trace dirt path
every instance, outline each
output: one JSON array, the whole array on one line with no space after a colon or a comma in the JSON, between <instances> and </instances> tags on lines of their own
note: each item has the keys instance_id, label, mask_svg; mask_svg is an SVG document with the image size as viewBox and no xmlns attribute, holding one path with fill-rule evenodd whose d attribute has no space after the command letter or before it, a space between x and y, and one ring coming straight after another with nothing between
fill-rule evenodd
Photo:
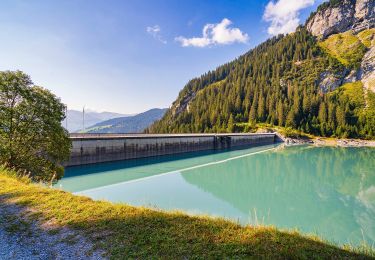
<instances>
[{"instance_id":1,"label":"dirt path","mask_svg":"<svg viewBox=\"0 0 375 260\"><path fill-rule=\"evenodd\" d=\"M4 198L0 198L0 259L78 259L104 259L102 251L94 249L93 244L88 241L81 235L74 231L67 228L58 228L48 223L42 223L36 219L37 214L29 209L22 207L8 201Z\"/></svg>"}]
</instances>

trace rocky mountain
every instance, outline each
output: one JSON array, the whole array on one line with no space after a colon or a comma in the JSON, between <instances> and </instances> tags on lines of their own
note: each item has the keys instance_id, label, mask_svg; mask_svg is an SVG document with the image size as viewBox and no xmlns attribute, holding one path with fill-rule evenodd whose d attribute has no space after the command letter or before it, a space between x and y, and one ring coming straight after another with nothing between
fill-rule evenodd
<instances>
[{"instance_id":1,"label":"rocky mountain","mask_svg":"<svg viewBox=\"0 0 375 260\"><path fill-rule=\"evenodd\" d=\"M161 119L167 110L168 109L161 109L155 108L139 114L133 116L119 117L108 120L103 121L93 125L85 130L84 132L89 133L138 133L142 132L154 122Z\"/></svg>"},{"instance_id":2,"label":"rocky mountain","mask_svg":"<svg viewBox=\"0 0 375 260\"><path fill-rule=\"evenodd\" d=\"M307 133L325 136L348 137L375 138L375 84L374 65L375 31L374 0L331 0L324 3L310 16L305 25L297 28L296 32L272 38L232 61L189 81L181 91L164 117L149 128L149 132L210 132L251 131L257 124L262 123L297 129Z\"/></svg>"},{"instance_id":3,"label":"rocky mountain","mask_svg":"<svg viewBox=\"0 0 375 260\"><path fill-rule=\"evenodd\" d=\"M374 28L375 22L375 0L336 0L334 1L330 1L323 4L318 8L317 12L312 14L306 25L307 30L313 35L323 39L328 37L330 35L340 33L351 30L356 33L366 29Z\"/></svg>"},{"instance_id":4,"label":"rocky mountain","mask_svg":"<svg viewBox=\"0 0 375 260\"><path fill-rule=\"evenodd\" d=\"M369 49L364 51L361 61L360 67L347 73L347 71L343 71L338 79L333 80L333 85L337 86L349 82L362 81L363 84L366 91L370 89L375 93L375 46L370 42L374 40L372 36L364 34L375 27L375 0L338 0L325 3L319 7L317 12L311 15L306 24L307 30L313 35L323 40L329 37L330 35L343 33L348 31L355 35L356 33L360 37L368 37L368 43L363 44ZM358 53L362 51L356 48Z\"/></svg>"},{"instance_id":5,"label":"rocky mountain","mask_svg":"<svg viewBox=\"0 0 375 260\"><path fill-rule=\"evenodd\" d=\"M68 110L67 113L66 119L62 122L62 126L68 128L66 129L70 132L76 132L82 129L83 127L83 113L82 111L72 110ZM129 116L131 115L119 114L121 113L105 112L98 112L89 110L85 112L85 126L90 126L100 122L106 120L118 117L124 117Z\"/></svg>"}]
</instances>

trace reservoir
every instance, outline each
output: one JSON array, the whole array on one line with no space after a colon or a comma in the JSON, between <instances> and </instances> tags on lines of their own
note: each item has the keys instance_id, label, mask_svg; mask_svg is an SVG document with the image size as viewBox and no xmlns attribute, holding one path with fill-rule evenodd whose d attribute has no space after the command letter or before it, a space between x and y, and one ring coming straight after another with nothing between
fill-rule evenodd
<instances>
[{"instance_id":1,"label":"reservoir","mask_svg":"<svg viewBox=\"0 0 375 260\"><path fill-rule=\"evenodd\" d=\"M287 147L281 143L239 150L205 151L96 164L85 165L66 168L65 177L56 184L58 188L95 199L166 210L179 210L192 214L201 214L221 217L233 220L242 224L263 225L273 225L282 229L296 229L303 233L315 234L334 243L358 245L365 241L371 245L375 244L375 148L345 148L302 146Z\"/></svg>"}]
</instances>

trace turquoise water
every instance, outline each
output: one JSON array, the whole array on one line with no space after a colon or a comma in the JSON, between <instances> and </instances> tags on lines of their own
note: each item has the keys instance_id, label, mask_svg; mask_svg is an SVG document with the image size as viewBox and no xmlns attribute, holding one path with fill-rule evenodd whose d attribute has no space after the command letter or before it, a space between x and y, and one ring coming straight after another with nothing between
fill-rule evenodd
<instances>
[{"instance_id":1,"label":"turquoise water","mask_svg":"<svg viewBox=\"0 0 375 260\"><path fill-rule=\"evenodd\" d=\"M170 210L174 209L181 210L191 214L205 214L224 217L246 224L257 224L274 225L280 228L297 229L305 233L315 234L338 244L350 243L358 246L363 240L370 244L375 243L375 148L341 148L300 146L290 147L271 145L242 150L221 152L220 153L204 152L101 164L66 168L65 177L56 185L62 189L93 198Z\"/></svg>"}]
</instances>

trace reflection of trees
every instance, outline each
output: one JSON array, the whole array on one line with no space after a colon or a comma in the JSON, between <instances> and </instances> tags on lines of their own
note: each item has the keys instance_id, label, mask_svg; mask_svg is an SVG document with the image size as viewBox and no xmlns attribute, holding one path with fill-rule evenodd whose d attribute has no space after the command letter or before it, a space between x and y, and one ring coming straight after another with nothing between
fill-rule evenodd
<instances>
[{"instance_id":1,"label":"reflection of trees","mask_svg":"<svg viewBox=\"0 0 375 260\"><path fill-rule=\"evenodd\" d=\"M363 191L371 189L375 184L375 149L367 148L338 148L288 147L279 152L259 154L210 167L193 170L183 174L184 178L190 183L228 202L246 214L256 208L258 219L264 218L266 223L270 223L285 227L292 227L297 226L306 231L315 231L308 228L314 227L319 228L318 233L327 233L328 237L347 239L362 238L360 229L363 228L366 236L375 241L374 220L369 216L374 216L375 196L366 196L366 203L362 203L358 196Z\"/></svg>"}]
</instances>

